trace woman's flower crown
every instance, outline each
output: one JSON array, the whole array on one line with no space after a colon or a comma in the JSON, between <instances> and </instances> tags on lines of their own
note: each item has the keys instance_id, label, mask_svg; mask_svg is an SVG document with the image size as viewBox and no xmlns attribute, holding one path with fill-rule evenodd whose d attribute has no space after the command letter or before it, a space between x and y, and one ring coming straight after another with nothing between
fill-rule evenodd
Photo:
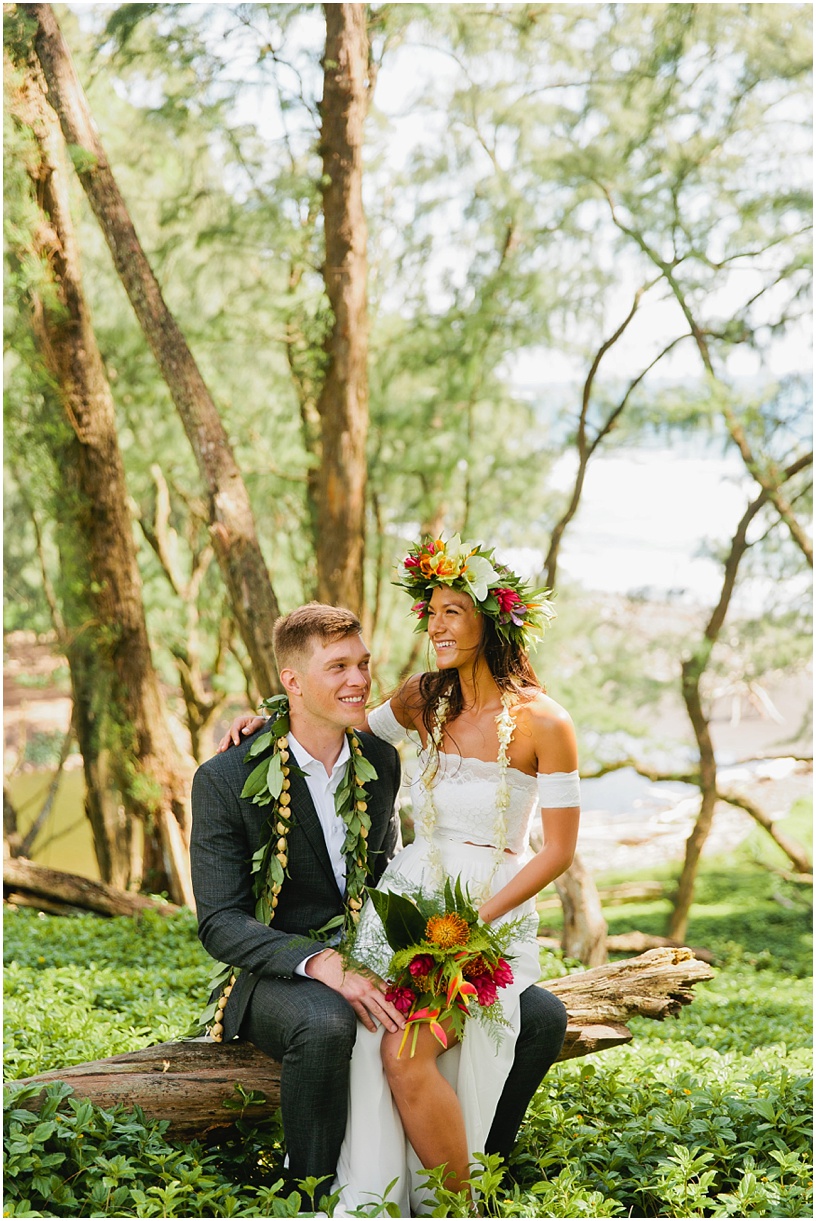
<instances>
[{"instance_id":1,"label":"woman's flower crown","mask_svg":"<svg viewBox=\"0 0 816 1221\"><path fill-rule=\"evenodd\" d=\"M493 559L493 549L485 549L479 543L464 542L457 533L447 540L429 539L411 548L397 570L397 584L415 599L413 609L419 620L416 630L427 630L428 605L433 588L443 586L469 594L479 612L494 621L499 635L505 640L526 648L531 640L538 639L555 613L547 589L535 589L525 583L508 568Z\"/></svg>"}]
</instances>

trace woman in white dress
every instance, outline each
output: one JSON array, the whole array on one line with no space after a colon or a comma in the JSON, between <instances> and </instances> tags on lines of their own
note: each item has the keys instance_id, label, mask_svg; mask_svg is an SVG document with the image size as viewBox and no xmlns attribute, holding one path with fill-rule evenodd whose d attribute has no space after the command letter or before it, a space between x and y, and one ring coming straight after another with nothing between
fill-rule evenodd
<instances>
[{"instance_id":1,"label":"woman in white dress","mask_svg":"<svg viewBox=\"0 0 816 1221\"><path fill-rule=\"evenodd\" d=\"M460 1043L449 1030L446 1051L426 1023L419 1023L414 1055L400 1051L402 1034L359 1027L351 1062L349 1117L335 1182L341 1212L373 1203L386 1194L405 1217L423 1208L422 1168L447 1167L446 1186L455 1191L466 1189L474 1153L482 1152L502 1089L513 1062L521 992L540 978L534 896L563 872L572 860L580 818L575 734L568 713L544 693L525 652L526 641L554 614L544 592L530 590L487 551L454 538L413 547L399 571L400 585L415 598L414 608L435 652L438 671L410 677L387 703L371 712L365 729L394 743L407 736L419 747L419 764L412 786L416 839L388 865L378 888L403 893L439 893L446 879L460 878L486 924L520 921L508 951L514 980L498 994L505 1025L491 1031L475 1016L467 1021ZM363 909L353 953L355 958L385 978L392 951L371 903ZM535 807L541 809L543 848L533 855L528 845Z\"/></svg>"}]
</instances>

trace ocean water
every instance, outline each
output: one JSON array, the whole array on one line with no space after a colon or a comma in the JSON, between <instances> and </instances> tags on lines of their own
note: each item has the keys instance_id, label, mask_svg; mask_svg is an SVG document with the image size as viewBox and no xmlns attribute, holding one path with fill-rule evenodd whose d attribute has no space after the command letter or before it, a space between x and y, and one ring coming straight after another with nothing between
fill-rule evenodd
<instances>
[{"instance_id":1,"label":"ocean water","mask_svg":"<svg viewBox=\"0 0 816 1221\"><path fill-rule=\"evenodd\" d=\"M590 590L698 605L716 605L723 579L722 565L710 555L727 547L740 519L758 489L737 454L703 454L667 447L620 450L617 454L596 456L589 464L579 510L564 535L560 558L561 574ZM738 582L732 609L744 613L756 613L779 601L780 588L777 580L745 577ZM524 548L501 552L501 557L531 576L540 572L544 554ZM550 484L565 492L572 486L576 464L571 452L559 458L549 476ZM785 585L784 598L807 596L811 579L806 573Z\"/></svg>"}]
</instances>

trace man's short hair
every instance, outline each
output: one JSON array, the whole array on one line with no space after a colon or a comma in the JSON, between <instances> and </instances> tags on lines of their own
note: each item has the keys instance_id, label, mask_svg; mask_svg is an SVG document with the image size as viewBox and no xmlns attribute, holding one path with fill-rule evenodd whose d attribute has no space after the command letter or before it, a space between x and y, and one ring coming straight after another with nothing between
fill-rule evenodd
<instances>
[{"instance_id":1,"label":"man's short hair","mask_svg":"<svg viewBox=\"0 0 816 1221\"><path fill-rule=\"evenodd\" d=\"M315 602L310 602L277 619L273 631L273 646L279 671L285 668L294 667L306 660L316 639L325 644L362 633L362 626L357 616L348 609Z\"/></svg>"}]
</instances>

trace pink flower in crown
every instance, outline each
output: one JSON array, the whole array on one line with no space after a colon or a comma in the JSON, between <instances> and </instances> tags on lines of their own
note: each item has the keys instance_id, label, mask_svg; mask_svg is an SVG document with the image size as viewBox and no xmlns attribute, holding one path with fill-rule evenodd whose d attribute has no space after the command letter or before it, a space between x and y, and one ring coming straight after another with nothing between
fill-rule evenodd
<instances>
[{"instance_id":1,"label":"pink flower in crown","mask_svg":"<svg viewBox=\"0 0 816 1221\"><path fill-rule=\"evenodd\" d=\"M432 955L426 954L419 954L412 959L409 965L409 970L412 976L416 977L421 976L427 976L434 967L435 961Z\"/></svg>"},{"instance_id":2,"label":"pink flower in crown","mask_svg":"<svg viewBox=\"0 0 816 1221\"><path fill-rule=\"evenodd\" d=\"M385 999L394 1005L397 1010L405 1016L409 1014L416 998L413 992L410 988L393 985L385 992Z\"/></svg>"},{"instance_id":3,"label":"pink flower in crown","mask_svg":"<svg viewBox=\"0 0 816 1221\"><path fill-rule=\"evenodd\" d=\"M427 614L428 604L427 600L421 600L412 605L412 611L416 614L417 618L421 619L425 618Z\"/></svg>"},{"instance_id":4,"label":"pink flower in crown","mask_svg":"<svg viewBox=\"0 0 816 1221\"><path fill-rule=\"evenodd\" d=\"M514 978L512 970L505 959L500 958L498 963L494 969L492 975L493 981L500 989L512 983Z\"/></svg>"},{"instance_id":5,"label":"pink flower in crown","mask_svg":"<svg viewBox=\"0 0 816 1221\"><path fill-rule=\"evenodd\" d=\"M497 999L497 986L493 979L488 975L482 975L471 979L470 981L476 989L478 1005L486 1007L494 1003Z\"/></svg>"},{"instance_id":6,"label":"pink flower in crown","mask_svg":"<svg viewBox=\"0 0 816 1221\"><path fill-rule=\"evenodd\" d=\"M521 599L515 590L508 588L499 588L492 591L499 604L500 611L503 613L511 613L519 607L524 606Z\"/></svg>"}]
</instances>

